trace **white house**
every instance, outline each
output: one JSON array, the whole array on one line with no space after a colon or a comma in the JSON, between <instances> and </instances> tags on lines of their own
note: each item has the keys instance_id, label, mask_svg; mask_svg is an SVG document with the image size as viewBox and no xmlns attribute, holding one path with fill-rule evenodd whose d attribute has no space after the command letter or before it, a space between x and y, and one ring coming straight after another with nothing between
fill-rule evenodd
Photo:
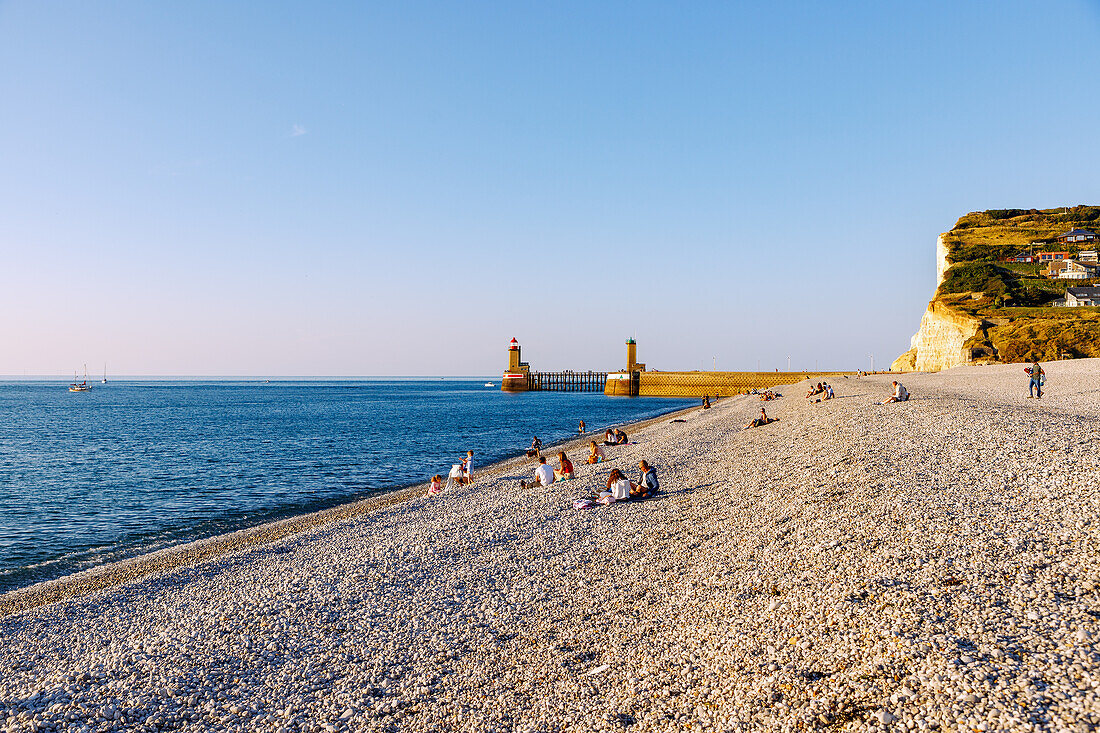
<instances>
[{"instance_id":1,"label":"white house","mask_svg":"<svg viewBox=\"0 0 1100 733\"><path fill-rule=\"evenodd\" d=\"M1061 261L1052 262L1048 265L1047 272L1049 277L1059 279L1088 279L1094 277L1100 276L1100 264L1096 263L1082 262L1071 260L1059 260Z\"/></svg>"},{"instance_id":2,"label":"white house","mask_svg":"<svg viewBox=\"0 0 1100 733\"><path fill-rule=\"evenodd\" d=\"M1066 290L1065 307L1091 306L1096 306L1100 305L1100 287L1071 287Z\"/></svg>"},{"instance_id":3,"label":"white house","mask_svg":"<svg viewBox=\"0 0 1100 733\"><path fill-rule=\"evenodd\" d=\"M1078 253L1077 260L1084 262L1098 262L1098 254L1097 250L1083 250Z\"/></svg>"}]
</instances>

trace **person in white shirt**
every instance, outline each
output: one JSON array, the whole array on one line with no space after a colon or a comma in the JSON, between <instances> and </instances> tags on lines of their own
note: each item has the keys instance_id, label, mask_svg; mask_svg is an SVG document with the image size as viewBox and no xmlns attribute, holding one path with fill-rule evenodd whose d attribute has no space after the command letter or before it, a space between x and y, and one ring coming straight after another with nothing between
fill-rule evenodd
<instances>
[{"instance_id":1,"label":"person in white shirt","mask_svg":"<svg viewBox=\"0 0 1100 733\"><path fill-rule=\"evenodd\" d=\"M453 465L449 473L445 488L445 490L450 490L462 484L462 463L458 464L453 464Z\"/></svg>"},{"instance_id":2,"label":"person in white shirt","mask_svg":"<svg viewBox=\"0 0 1100 733\"><path fill-rule=\"evenodd\" d=\"M609 476L606 490L599 495L601 499L608 497L615 501L621 501L629 498L632 486L630 481L625 477L619 469L613 469Z\"/></svg>"},{"instance_id":3,"label":"person in white shirt","mask_svg":"<svg viewBox=\"0 0 1100 733\"><path fill-rule=\"evenodd\" d=\"M892 397L886 400L885 404L907 401L909 398L909 394L907 390L903 385L896 381L893 381L894 393Z\"/></svg>"},{"instance_id":4,"label":"person in white shirt","mask_svg":"<svg viewBox=\"0 0 1100 733\"><path fill-rule=\"evenodd\" d=\"M539 456L539 464L535 472L535 480L531 483L521 482L521 488L527 488L540 486L546 487L554 482L554 469L546 463L546 458Z\"/></svg>"}]
</instances>

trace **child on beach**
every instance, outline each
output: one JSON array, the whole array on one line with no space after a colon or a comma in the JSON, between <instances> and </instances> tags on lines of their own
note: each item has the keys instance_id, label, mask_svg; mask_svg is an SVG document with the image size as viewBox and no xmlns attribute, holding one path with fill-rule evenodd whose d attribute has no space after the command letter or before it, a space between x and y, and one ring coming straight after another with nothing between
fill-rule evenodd
<instances>
[{"instance_id":1,"label":"child on beach","mask_svg":"<svg viewBox=\"0 0 1100 733\"><path fill-rule=\"evenodd\" d=\"M467 485L473 483L472 473L473 463L473 450L468 450L466 459L462 462L462 482Z\"/></svg>"},{"instance_id":2,"label":"child on beach","mask_svg":"<svg viewBox=\"0 0 1100 733\"><path fill-rule=\"evenodd\" d=\"M606 459L604 452L600 446L594 441L590 441L590 454L587 460L587 464L595 464Z\"/></svg>"},{"instance_id":3,"label":"child on beach","mask_svg":"<svg viewBox=\"0 0 1100 733\"><path fill-rule=\"evenodd\" d=\"M429 496L434 496L444 492L443 479L441 475L437 474L431 478L430 484L427 492Z\"/></svg>"},{"instance_id":4,"label":"child on beach","mask_svg":"<svg viewBox=\"0 0 1100 733\"><path fill-rule=\"evenodd\" d=\"M566 455L564 451L558 453L559 465L559 469L555 469L554 473L555 481L568 480L574 478L574 470L573 465Z\"/></svg>"}]
</instances>

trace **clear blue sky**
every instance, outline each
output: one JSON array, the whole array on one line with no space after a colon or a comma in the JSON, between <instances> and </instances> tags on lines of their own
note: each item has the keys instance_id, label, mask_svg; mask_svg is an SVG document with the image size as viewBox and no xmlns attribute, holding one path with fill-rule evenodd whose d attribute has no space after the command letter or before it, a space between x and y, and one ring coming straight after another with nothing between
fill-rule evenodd
<instances>
[{"instance_id":1,"label":"clear blue sky","mask_svg":"<svg viewBox=\"0 0 1100 733\"><path fill-rule=\"evenodd\" d=\"M870 352L882 366L905 350L934 287L934 238L968 210L1100 202L1099 14L1096 2L554 3L5 2L0 14L0 374L62 374L84 363L124 374L295 375L499 374L513 335L536 368L616 369L624 359L623 339L636 333L640 358L656 368L765 368L864 367Z\"/></svg>"}]
</instances>

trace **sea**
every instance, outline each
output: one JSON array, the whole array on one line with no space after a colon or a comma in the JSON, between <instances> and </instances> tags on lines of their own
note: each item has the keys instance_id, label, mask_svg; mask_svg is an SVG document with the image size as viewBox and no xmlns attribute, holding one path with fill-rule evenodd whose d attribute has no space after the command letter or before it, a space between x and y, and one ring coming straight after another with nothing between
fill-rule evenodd
<instances>
[{"instance_id":1,"label":"sea","mask_svg":"<svg viewBox=\"0 0 1100 733\"><path fill-rule=\"evenodd\" d=\"M147 552L361 499L376 493L426 482L435 473L444 474L473 449L477 467L523 453L536 434L547 446L576 435L581 418L590 432L691 406L695 400L611 397L598 393L562 392L502 393L497 380L438 378L338 381L122 380L96 385L88 392L70 393L66 383L54 381L0 381L0 593Z\"/></svg>"}]
</instances>

